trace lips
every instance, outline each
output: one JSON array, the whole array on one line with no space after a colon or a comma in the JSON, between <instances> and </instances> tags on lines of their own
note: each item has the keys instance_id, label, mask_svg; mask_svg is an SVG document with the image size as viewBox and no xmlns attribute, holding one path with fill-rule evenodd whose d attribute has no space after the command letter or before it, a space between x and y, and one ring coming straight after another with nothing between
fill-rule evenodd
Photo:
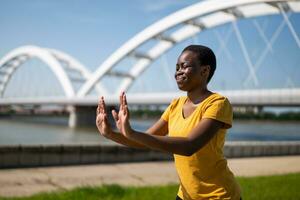
<instances>
[{"instance_id":1,"label":"lips","mask_svg":"<svg viewBox=\"0 0 300 200\"><path fill-rule=\"evenodd\" d=\"M177 83L181 83L185 81L186 77L185 77L181 75L180 76L176 76L176 81Z\"/></svg>"}]
</instances>

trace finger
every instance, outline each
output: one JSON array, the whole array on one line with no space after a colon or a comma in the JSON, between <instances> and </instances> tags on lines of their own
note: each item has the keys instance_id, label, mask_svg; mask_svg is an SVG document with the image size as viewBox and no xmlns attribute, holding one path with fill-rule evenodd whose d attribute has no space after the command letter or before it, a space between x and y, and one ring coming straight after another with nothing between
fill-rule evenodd
<instances>
[{"instance_id":1,"label":"finger","mask_svg":"<svg viewBox=\"0 0 300 200\"><path fill-rule=\"evenodd\" d=\"M106 106L104 99L104 97L102 97L103 104L102 102L103 108L103 113L107 114L105 113L107 113Z\"/></svg>"},{"instance_id":2,"label":"finger","mask_svg":"<svg viewBox=\"0 0 300 200\"><path fill-rule=\"evenodd\" d=\"M103 118L104 125L107 127L111 126L110 125L107 117L107 114L105 114Z\"/></svg>"},{"instance_id":3,"label":"finger","mask_svg":"<svg viewBox=\"0 0 300 200\"><path fill-rule=\"evenodd\" d=\"M121 93L119 97L120 109L120 111L123 107L122 101L123 97L123 93Z\"/></svg>"},{"instance_id":4,"label":"finger","mask_svg":"<svg viewBox=\"0 0 300 200\"><path fill-rule=\"evenodd\" d=\"M99 124L100 126L103 120L103 115L100 115L99 118Z\"/></svg>"},{"instance_id":5,"label":"finger","mask_svg":"<svg viewBox=\"0 0 300 200\"><path fill-rule=\"evenodd\" d=\"M127 98L125 93L124 91L123 96L124 105L127 105Z\"/></svg>"},{"instance_id":6,"label":"finger","mask_svg":"<svg viewBox=\"0 0 300 200\"><path fill-rule=\"evenodd\" d=\"M99 98L98 104L96 112L97 115L100 114L100 104L101 98Z\"/></svg>"},{"instance_id":7,"label":"finger","mask_svg":"<svg viewBox=\"0 0 300 200\"><path fill-rule=\"evenodd\" d=\"M120 102L121 100L122 110L123 110L125 105L124 102L124 92L122 92L121 94L121 98Z\"/></svg>"},{"instance_id":8,"label":"finger","mask_svg":"<svg viewBox=\"0 0 300 200\"><path fill-rule=\"evenodd\" d=\"M122 103L123 109L125 105L124 102L124 92L122 92Z\"/></svg>"},{"instance_id":9,"label":"finger","mask_svg":"<svg viewBox=\"0 0 300 200\"><path fill-rule=\"evenodd\" d=\"M99 126L101 126L102 120L101 118L103 117L100 115L99 115L96 120L96 124L99 129Z\"/></svg>"},{"instance_id":10,"label":"finger","mask_svg":"<svg viewBox=\"0 0 300 200\"><path fill-rule=\"evenodd\" d=\"M106 124L105 121L105 115L104 113L101 117L101 120L100 120L102 128L104 128Z\"/></svg>"},{"instance_id":11,"label":"finger","mask_svg":"<svg viewBox=\"0 0 300 200\"><path fill-rule=\"evenodd\" d=\"M96 125L98 126L100 122L100 117L99 115L96 119Z\"/></svg>"},{"instance_id":12,"label":"finger","mask_svg":"<svg viewBox=\"0 0 300 200\"><path fill-rule=\"evenodd\" d=\"M125 93L123 93L123 110L124 114L127 114L128 112L128 107Z\"/></svg>"},{"instance_id":13,"label":"finger","mask_svg":"<svg viewBox=\"0 0 300 200\"><path fill-rule=\"evenodd\" d=\"M99 112L102 113L103 113L103 97L102 95L99 101Z\"/></svg>"},{"instance_id":14,"label":"finger","mask_svg":"<svg viewBox=\"0 0 300 200\"><path fill-rule=\"evenodd\" d=\"M114 110L112 110L112 114L115 121L117 122L118 120L118 115L116 111Z\"/></svg>"},{"instance_id":15,"label":"finger","mask_svg":"<svg viewBox=\"0 0 300 200\"><path fill-rule=\"evenodd\" d=\"M124 114L127 115L128 113L128 106L126 104L124 107Z\"/></svg>"}]
</instances>

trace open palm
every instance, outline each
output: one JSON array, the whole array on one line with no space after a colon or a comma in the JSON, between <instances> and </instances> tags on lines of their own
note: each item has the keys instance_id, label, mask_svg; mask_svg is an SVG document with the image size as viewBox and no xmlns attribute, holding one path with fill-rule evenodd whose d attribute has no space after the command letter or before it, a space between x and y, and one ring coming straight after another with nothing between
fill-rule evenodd
<instances>
[{"instance_id":1,"label":"open palm","mask_svg":"<svg viewBox=\"0 0 300 200\"><path fill-rule=\"evenodd\" d=\"M106 136L104 137L109 137L109 136L112 132L112 130L110 124L109 124L104 99L105 98L101 97L99 102L98 104L96 120L96 125L101 135Z\"/></svg>"},{"instance_id":2,"label":"open palm","mask_svg":"<svg viewBox=\"0 0 300 200\"><path fill-rule=\"evenodd\" d=\"M125 93L123 92L120 96L120 106L118 114L114 109L112 112L117 127L122 134L127 137L131 134L130 133L132 130L129 123L129 112L126 97Z\"/></svg>"}]
</instances>

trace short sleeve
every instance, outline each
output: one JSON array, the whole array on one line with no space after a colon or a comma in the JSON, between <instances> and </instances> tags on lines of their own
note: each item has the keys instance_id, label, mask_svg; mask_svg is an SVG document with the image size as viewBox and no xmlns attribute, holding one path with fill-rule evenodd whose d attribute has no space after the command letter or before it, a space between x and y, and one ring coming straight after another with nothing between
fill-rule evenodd
<instances>
[{"instance_id":1,"label":"short sleeve","mask_svg":"<svg viewBox=\"0 0 300 200\"><path fill-rule=\"evenodd\" d=\"M178 101L178 99L174 99L165 110L161 116L161 120L162 118L163 120L168 122L169 120L170 113L171 113L174 107L174 106Z\"/></svg>"},{"instance_id":2,"label":"short sleeve","mask_svg":"<svg viewBox=\"0 0 300 200\"><path fill-rule=\"evenodd\" d=\"M224 127L222 128L228 129L232 127L232 117L233 119L232 107L228 99L224 97L220 97L215 99L214 99L210 102L208 104L206 108L202 118L207 118L214 119L216 120L224 123Z\"/></svg>"}]
</instances>

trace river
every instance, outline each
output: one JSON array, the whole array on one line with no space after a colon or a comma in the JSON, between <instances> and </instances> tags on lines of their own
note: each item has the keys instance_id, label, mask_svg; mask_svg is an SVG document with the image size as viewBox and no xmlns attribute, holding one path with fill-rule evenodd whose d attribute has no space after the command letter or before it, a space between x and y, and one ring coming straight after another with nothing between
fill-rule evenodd
<instances>
[{"instance_id":1,"label":"river","mask_svg":"<svg viewBox=\"0 0 300 200\"><path fill-rule=\"evenodd\" d=\"M80 128L74 129L67 127L67 118L65 117L54 118L44 117L16 117L12 118L0 118L0 145L28 145L51 144L112 144L112 142L99 135L95 127ZM296 140L300 141L300 122L283 122L261 121L241 121L235 120L232 128L227 131L227 141L296 141ZM134 128L141 131L146 130L155 120L131 120L132 126Z\"/></svg>"}]
</instances>

